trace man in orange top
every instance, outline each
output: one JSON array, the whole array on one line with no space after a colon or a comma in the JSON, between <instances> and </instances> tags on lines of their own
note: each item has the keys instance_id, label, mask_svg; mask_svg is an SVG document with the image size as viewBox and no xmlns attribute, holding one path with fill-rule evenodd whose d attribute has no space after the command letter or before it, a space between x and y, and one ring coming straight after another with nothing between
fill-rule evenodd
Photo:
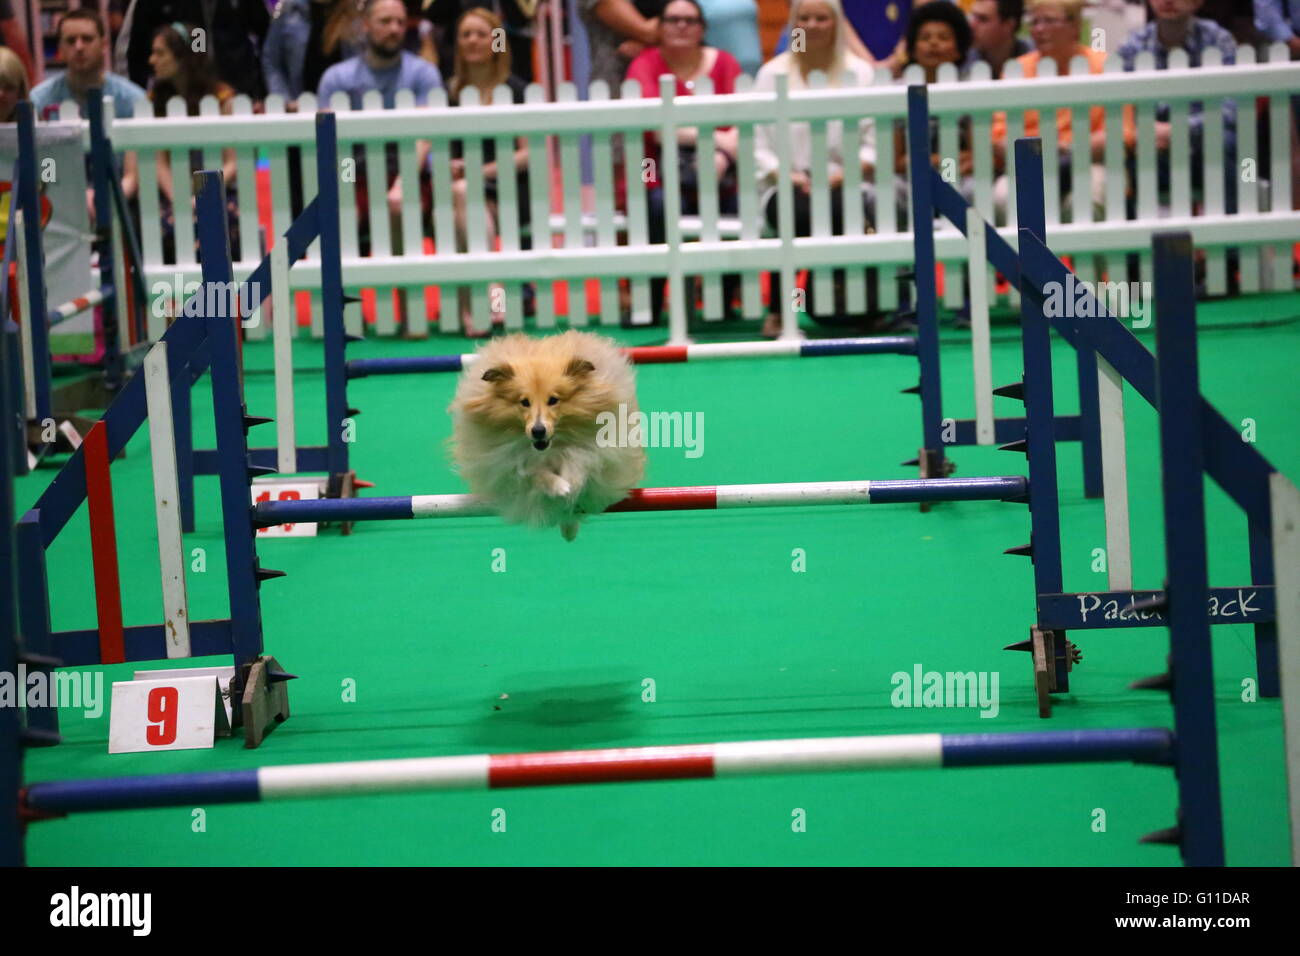
<instances>
[{"instance_id":1,"label":"man in orange top","mask_svg":"<svg viewBox=\"0 0 1300 956\"><path fill-rule=\"evenodd\" d=\"M1106 54L1079 43L1083 0L1027 0L1028 20L1035 50L1017 58L1026 78L1037 77L1039 62L1046 56L1055 62L1058 76L1068 75L1072 57L1079 56L1086 58L1091 73L1102 73ZM1090 109L1090 140L1092 161L1092 192L1094 203L1100 212L1105 190L1104 168L1099 165L1104 160L1105 126L1105 111L1099 106ZM1058 109L1056 116L1057 139L1060 153L1062 191L1069 190L1070 168L1070 152L1073 138L1071 109ZM992 133L996 163L1001 169L1005 161L1006 143L1006 114L999 112L993 116ZM1125 147L1132 148L1136 141L1135 123L1131 107L1125 107L1122 115ZM1031 137L1040 135L1038 111L1025 111L1024 136ZM1007 187L1005 180L999 180L996 191L1002 206Z\"/></svg>"}]
</instances>

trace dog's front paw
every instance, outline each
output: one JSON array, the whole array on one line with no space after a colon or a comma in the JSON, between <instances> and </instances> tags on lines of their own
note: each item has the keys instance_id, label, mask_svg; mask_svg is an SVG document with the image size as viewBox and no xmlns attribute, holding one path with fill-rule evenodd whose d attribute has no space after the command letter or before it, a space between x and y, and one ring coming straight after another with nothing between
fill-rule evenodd
<instances>
[{"instance_id":1,"label":"dog's front paw","mask_svg":"<svg viewBox=\"0 0 1300 956\"><path fill-rule=\"evenodd\" d=\"M564 522L560 526L562 535L565 540L571 542L576 539L580 525L577 520Z\"/></svg>"},{"instance_id":2,"label":"dog's front paw","mask_svg":"<svg viewBox=\"0 0 1300 956\"><path fill-rule=\"evenodd\" d=\"M553 473L548 473L542 477L543 489L550 495L554 497L567 497L571 495L574 489L570 482L560 475Z\"/></svg>"}]
</instances>

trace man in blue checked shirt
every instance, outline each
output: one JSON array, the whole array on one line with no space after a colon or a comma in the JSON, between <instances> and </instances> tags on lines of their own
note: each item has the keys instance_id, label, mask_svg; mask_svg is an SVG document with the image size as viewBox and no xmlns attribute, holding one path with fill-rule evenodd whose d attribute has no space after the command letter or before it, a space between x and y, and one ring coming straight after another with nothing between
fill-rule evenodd
<instances>
[{"instance_id":1,"label":"man in blue checked shirt","mask_svg":"<svg viewBox=\"0 0 1300 956\"><path fill-rule=\"evenodd\" d=\"M1254 0L1255 26L1269 42L1282 42L1287 44L1293 59L1300 58L1300 0Z\"/></svg>"},{"instance_id":2,"label":"man in blue checked shirt","mask_svg":"<svg viewBox=\"0 0 1300 956\"><path fill-rule=\"evenodd\" d=\"M1187 53L1189 66L1194 68L1202 66L1204 50L1218 48L1225 66L1236 62L1236 42L1228 31L1214 22L1196 17L1203 0L1152 0L1151 7L1155 18L1129 35L1117 51L1126 70L1134 70L1139 52L1152 52L1157 69L1167 69L1170 51L1181 48ZM1236 105L1232 100L1224 100L1222 106L1225 179L1225 209L1235 213L1236 203L1236 177L1228 173L1235 167ZM1191 141L1190 158L1192 189L1198 193L1203 187L1203 104L1193 101L1188 112L1188 124ZM1156 110L1156 137L1159 188L1163 191L1169 187L1169 148L1171 128L1168 103L1159 103Z\"/></svg>"}]
</instances>

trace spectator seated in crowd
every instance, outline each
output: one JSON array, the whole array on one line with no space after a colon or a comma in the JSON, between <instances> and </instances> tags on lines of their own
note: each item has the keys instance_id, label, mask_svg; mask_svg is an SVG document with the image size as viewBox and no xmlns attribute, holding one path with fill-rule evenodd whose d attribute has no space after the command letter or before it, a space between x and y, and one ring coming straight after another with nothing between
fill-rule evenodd
<instances>
[{"instance_id":1,"label":"spectator seated in crowd","mask_svg":"<svg viewBox=\"0 0 1300 956\"><path fill-rule=\"evenodd\" d=\"M315 85L304 84L304 68L309 43L311 39L311 0L279 0L262 49L261 63L268 94L279 94L291 105L304 90L315 90Z\"/></svg>"},{"instance_id":2,"label":"spectator seated in crowd","mask_svg":"<svg viewBox=\"0 0 1300 956\"><path fill-rule=\"evenodd\" d=\"M23 63L9 47L0 47L0 123L16 123L16 108L18 103L28 97L29 88L27 71Z\"/></svg>"},{"instance_id":3,"label":"spectator seated in crowd","mask_svg":"<svg viewBox=\"0 0 1300 956\"><path fill-rule=\"evenodd\" d=\"M973 0L969 19L973 43L964 63L966 74L979 60L990 64L993 79L1000 79L1005 62L1031 52L1029 44L1017 36L1023 18L1024 0Z\"/></svg>"},{"instance_id":4,"label":"spectator seated in crowd","mask_svg":"<svg viewBox=\"0 0 1300 956\"><path fill-rule=\"evenodd\" d=\"M169 106L175 99L183 102L187 116L199 116L201 99L213 95L223 115L230 115L235 90L228 84L216 78L211 59L203 52L194 50L195 26L179 23L158 27L153 35L149 64L154 76L148 95L156 117L169 116ZM157 157L158 184L161 195L160 207L165 255L170 259L174 250L174 173L168 155L160 153ZM234 150L225 148L221 154L232 249L239 249L238 218L237 165ZM187 174L203 169L202 151L190 151ZM174 149L173 154L184 156L184 151Z\"/></svg>"},{"instance_id":5,"label":"spectator seated in crowd","mask_svg":"<svg viewBox=\"0 0 1300 956\"><path fill-rule=\"evenodd\" d=\"M1106 53L1079 43L1083 0L1030 0L1027 4L1031 34L1036 49L1016 59L1026 79L1036 77L1042 60L1049 59L1056 65L1057 75L1069 75L1071 58L1082 57L1087 61L1089 71L1094 74L1103 72ZM1078 172L1089 179L1079 187L1090 189L1094 218L1101 218L1104 212L1106 176L1103 164L1105 147L1105 110L1098 105L1090 110L1090 170ZM1058 150L1059 188L1063 194L1068 194L1074 186L1071 153L1074 134L1070 109L1063 108L1056 111L1056 123ZM1004 169L1011 144L1007 142L1006 113L994 113L992 131L996 167ZM994 200L1000 217L1005 212L1009 190L1008 179L1004 174L994 184ZM1131 107L1124 110L1124 145L1131 150L1136 142L1136 132ZM1040 136L1038 111L1029 109L1024 116L1024 137ZM1062 218L1068 221L1071 205L1063 200L1061 207Z\"/></svg>"},{"instance_id":6,"label":"spectator seated in crowd","mask_svg":"<svg viewBox=\"0 0 1300 956\"><path fill-rule=\"evenodd\" d=\"M1131 33L1118 50L1126 71L1134 70L1140 52L1153 53L1156 69L1167 69L1170 51L1181 49L1187 53L1189 66L1194 68L1202 65L1204 50L1218 48L1224 65L1236 62L1236 42L1226 29L1212 21L1198 18L1195 14L1202 5L1201 0L1153 0L1152 7L1155 19ZM1236 108L1234 101L1225 100L1222 107L1224 158L1225 208L1229 213L1236 210L1235 142ZM1203 140L1204 112L1202 103L1194 102L1188 110L1188 126L1191 139L1190 150L1191 180L1193 191L1199 193L1203 188ZM1156 110L1155 139L1158 155L1157 165L1159 188L1162 192L1170 187L1170 141L1171 131L1169 103L1159 103Z\"/></svg>"},{"instance_id":7,"label":"spectator seated in crowd","mask_svg":"<svg viewBox=\"0 0 1300 956\"><path fill-rule=\"evenodd\" d=\"M762 66L755 83L755 90L774 91L778 75L786 75L791 92L809 88L809 75L817 70L826 74L826 85L831 88L870 84L872 77L872 65L847 51L845 21L839 0L795 0L791 7L790 34L803 40ZM859 163L865 181L873 174L875 158L874 124L863 119L856 130L845 131L841 122L827 123L826 136L833 233L843 232L842 189L845 163ZM797 236L811 235L811 140L809 123L789 123L789 151L793 184L794 231ZM756 171L765 190L761 203L768 226L776 230L778 223L777 177L779 165L775 128L769 124L755 126ZM781 309L797 308L794 290L782 290L779 272L771 276L770 310L761 334L773 338L781 332ZM869 191L864 190L861 198L868 227L871 221Z\"/></svg>"},{"instance_id":8,"label":"spectator seated in crowd","mask_svg":"<svg viewBox=\"0 0 1300 956\"><path fill-rule=\"evenodd\" d=\"M972 49L972 30L965 17L955 5L944 0L937 0L913 8L905 36L907 63L919 65L924 71L926 84L936 82L939 68L944 64L951 64L961 69ZM955 157L940 157L938 117L930 117L930 150L933 162L941 167L944 162L955 160L963 194L969 202L973 197L973 156L971 148L971 128L969 119L963 119L959 125L959 155ZM895 170L899 177L896 182L900 221L905 221L909 187L907 182L908 152L902 124L898 124L895 134Z\"/></svg>"},{"instance_id":9,"label":"spectator seated in crowd","mask_svg":"<svg viewBox=\"0 0 1300 956\"><path fill-rule=\"evenodd\" d=\"M364 52L331 66L322 77L318 91L318 99L322 107L328 106L335 92L346 93L352 109L361 110L364 94L374 89L381 94L384 108L394 108L398 90L411 90L417 105L425 105L429 92L442 86L442 78L438 68L403 48L407 27L407 13L403 0L370 0L365 7L364 24L366 43ZM396 150L386 150L389 154L388 171L388 200L390 209L395 215L401 208L401 182L397 175ZM417 141L418 168L423 169L429 152L428 141ZM365 209L363 191L358 188L359 209Z\"/></svg>"},{"instance_id":10,"label":"spectator seated in crowd","mask_svg":"<svg viewBox=\"0 0 1300 956\"><path fill-rule=\"evenodd\" d=\"M308 15L308 37L302 65L302 90L319 90L321 79L330 67L364 53L366 48L366 33L364 20L357 0L310 0Z\"/></svg>"},{"instance_id":11,"label":"spectator seated in crowd","mask_svg":"<svg viewBox=\"0 0 1300 956\"><path fill-rule=\"evenodd\" d=\"M16 17L13 6L13 0L0 0L0 44L0 48L7 49L17 57L25 75L25 82L29 85L35 74L32 58L23 26Z\"/></svg>"},{"instance_id":12,"label":"spectator seated in crowd","mask_svg":"<svg viewBox=\"0 0 1300 956\"><path fill-rule=\"evenodd\" d=\"M965 63L972 48L972 31L966 18L954 4L946 2L930 2L914 9L905 35L907 65L916 64L924 69L926 84L936 82L939 67L945 64L952 64L960 69Z\"/></svg>"},{"instance_id":13,"label":"spectator seated in crowd","mask_svg":"<svg viewBox=\"0 0 1300 956\"><path fill-rule=\"evenodd\" d=\"M675 97L688 96L696 92L698 81L708 77L716 94L732 94L742 69L731 53L703 44L707 26L701 6L693 0L672 0L664 6L659 22L660 42L639 54L628 69L628 79L637 81L644 97L659 97L659 76L670 75L675 79ZM719 204L721 213L735 214L737 207L735 161L738 142L736 127L717 128L711 144L699 144L697 128L683 128L678 131L678 165L681 188L681 214L696 215L699 210L697 162L712 162L719 184ZM654 159L647 198L650 242L658 245L665 241L665 214L663 188L657 173L660 161L658 134L646 133L647 155ZM665 280L658 278L651 280L653 322L658 323L663 309ZM738 288L738 280L728 276L725 297L730 305Z\"/></svg>"},{"instance_id":14,"label":"spectator seated in crowd","mask_svg":"<svg viewBox=\"0 0 1300 956\"><path fill-rule=\"evenodd\" d=\"M704 44L709 47L727 52L734 57L743 73L753 77L762 64L762 49L758 27L758 13L756 0L700 0L700 11L705 20Z\"/></svg>"},{"instance_id":15,"label":"spectator seated in crowd","mask_svg":"<svg viewBox=\"0 0 1300 956\"><path fill-rule=\"evenodd\" d=\"M1300 3L1295 0L1254 0L1255 26L1264 42L1280 42L1287 45L1292 59L1300 59Z\"/></svg>"},{"instance_id":16,"label":"spectator seated in crowd","mask_svg":"<svg viewBox=\"0 0 1300 956\"><path fill-rule=\"evenodd\" d=\"M632 0L578 0L579 15L586 30L590 52L590 80L603 80L608 84L610 95L616 97L631 61L646 47L658 42L658 18L643 16Z\"/></svg>"},{"instance_id":17,"label":"spectator seated in crowd","mask_svg":"<svg viewBox=\"0 0 1300 956\"><path fill-rule=\"evenodd\" d=\"M59 56L66 70L39 83L31 92L33 107L39 119L48 120L57 118L59 106L65 100L74 100L85 115L87 90L96 88L112 99L115 116L130 117L134 115L135 104L146 99L145 91L127 79L105 71L104 57L107 38L104 24L94 11L80 8L65 13L59 21L57 31ZM126 198L134 198L138 187L138 168L135 156L117 154L115 158L121 170L121 187ZM87 203L93 223L93 194L87 189Z\"/></svg>"},{"instance_id":18,"label":"spectator seated in crowd","mask_svg":"<svg viewBox=\"0 0 1300 956\"><path fill-rule=\"evenodd\" d=\"M212 61L218 78L256 102L265 98L266 91L257 53L270 24L270 14L266 3L261 0L137 0L133 14L127 56L131 79L139 85L147 83L150 72L149 60L152 55L152 39L161 27L175 23L185 23L203 32L203 46Z\"/></svg>"},{"instance_id":19,"label":"spectator seated in crowd","mask_svg":"<svg viewBox=\"0 0 1300 956\"><path fill-rule=\"evenodd\" d=\"M508 48L494 44L493 38L503 27L501 19L490 10L478 6L462 14L457 24L453 74L448 83L449 102L454 106L461 105L466 90L476 90L481 105L492 104L499 87L506 86L514 103L524 103L526 82L511 73L511 55ZM486 208L486 240L488 249L495 248L499 208L498 182L503 174L515 177L517 216L521 226L529 222L530 197L526 173L529 153L526 138L516 139L514 151L508 156L497 156L495 139L484 139L480 146ZM465 174L464 142L457 140L451 143L452 190L458 249L467 250L467 182ZM480 337L490 334L490 330L476 325L471 314L469 290L460 289L461 326L468 337ZM503 288L494 282L489 289L492 325L504 325Z\"/></svg>"}]
</instances>

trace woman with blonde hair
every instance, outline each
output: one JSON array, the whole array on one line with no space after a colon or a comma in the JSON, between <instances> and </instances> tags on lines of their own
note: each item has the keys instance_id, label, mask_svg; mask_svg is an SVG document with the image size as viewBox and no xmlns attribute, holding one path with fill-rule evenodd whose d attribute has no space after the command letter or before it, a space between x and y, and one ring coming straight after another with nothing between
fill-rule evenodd
<instances>
[{"instance_id":1,"label":"woman with blonde hair","mask_svg":"<svg viewBox=\"0 0 1300 956\"><path fill-rule=\"evenodd\" d=\"M824 72L828 88L868 85L872 79L872 66L847 50L845 19L839 0L794 0L790 21L791 48L760 67L754 87L756 91L773 91L778 75L787 75L790 92L808 89L812 72ZM845 163L859 163L865 179L874 170L875 150L874 128L871 120L862 120L856 131L844 129L841 122L826 123L826 144L833 233L840 234L843 228L841 187ZM795 236L811 235L811 131L808 122L789 123L789 153L792 164ZM761 204L768 223L775 230L778 226L777 177L779 166L775 127L758 124L755 139L758 177L765 190ZM784 300L791 290L781 290L779 271L772 274L769 313L762 330L764 337L775 337L781 330L781 310L793 306ZM862 200L868 224L871 206L868 191L864 190Z\"/></svg>"},{"instance_id":2,"label":"woman with blonde hair","mask_svg":"<svg viewBox=\"0 0 1300 956\"><path fill-rule=\"evenodd\" d=\"M511 73L511 56L508 44L493 42L504 35L503 21L496 13L482 7L475 7L463 12L456 23L454 65L447 85L450 106L459 106L466 90L475 89L481 105L492 105L497 87L506 86L514 103L524 103L526 82ZM481 141L481 154L488 247L493 248L496 240L498 216L498 182L502 175L515 175L518 219L521 226L527 224L530 205L526 173L528 160L527 140L519 137L510 156L498 156L493 138ZM451 143L452 190L458 249L467 249L467 181L465 177L464 143L458 140ZM462 288L460 299L462 325L466 336L481 337L491 333L487 327L476 327L472 319L467 289ZM493 325L504 324L503 297L499 284L492 284L490 295Z\"/></svg>"},{"instance_id":3,"label":"woman with blonde hair","mask_svg":"<svg viewBox=\"0 0 1300 956\"><path fill-rule=\"evenodd\" d=\"M19 57L9 47L0 47L0 122L9 123L16 121L16 104L29 96L29 86L26 68Z\"/></svg>"}]
</instances>

